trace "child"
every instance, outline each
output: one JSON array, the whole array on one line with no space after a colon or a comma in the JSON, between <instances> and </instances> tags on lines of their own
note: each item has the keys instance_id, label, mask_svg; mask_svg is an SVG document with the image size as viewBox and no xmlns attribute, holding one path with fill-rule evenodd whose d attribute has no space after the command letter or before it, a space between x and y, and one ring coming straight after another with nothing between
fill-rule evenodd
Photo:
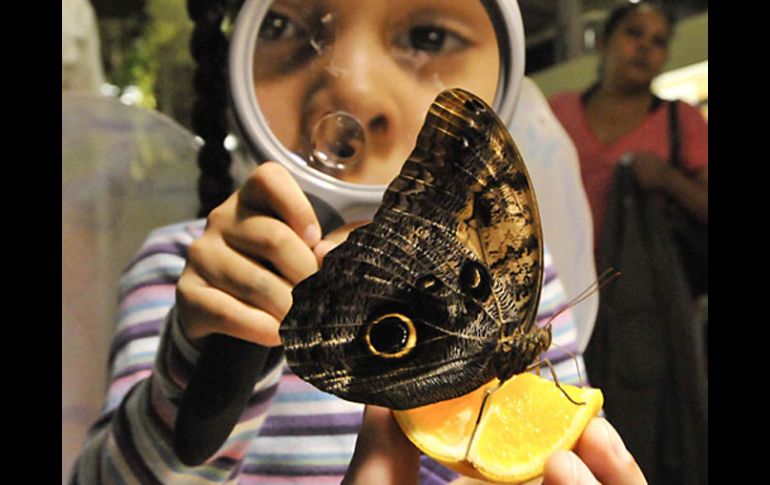
<instances>
[{"instance_id":1,"label":"child","mask_svg":"<svg viewBox=\"0 0 770 485\"><path fill-rule=\"evenodd\" d=\"M384 428L394 431L388 410L370 407L362 426L362 406L322 393L298 378L282 363L278 325L292 304L291 287L317 270L324 254L349 232L349 226L323 238L311 203L284 166L274 162L261 163L234 194L228 175L229 156L220 143L226 135L223 73L225 40L220 30L224 8L213 3L191 1L190 11L197 24L191 47L201 68L195 79L201 96L196 104L195 125L206 142L200 154L202 219L153 231L123 277L117 331L112 350L112 379L102 417L94 426L74 472L74 483L338 483L345 476L354 483L381 483L385 479L398 484L405 474L426 483L447 483L458 475L425 457L420 458L397 433L379 433ZM263 21L258 42L273 42L266 51L276 58L255 61L255 89L263 111L279 139L298 152L315 113L344 109L360 119L367 135L365 158L353 170L339 174L344 181L384 185L395 177L409 152L430 103L443 87L464 87L492 103L497 86L497 45L492 25L480 3L445 0L300 2L276 1ZM203 465L187 468L176 458L170 444L178 405L206 337L217 332L274 348L240 421L219 451ZM543 318L565 303L564 292L547 255L546 280L539 313ZM575 351L575 326L568 311L554 323L554 342ZM592 473L572 455L556 455L549 473ZM333 13L328 36L302 38L308 24L327 17ZM565 360L560 379L575 382L575 362L561 352L548 357ZM602 480L613 484L608 465L596 466L589 451L581 456ZM315 74L313 60L332 47L335 64ZM372 455L384 449L393 449L372 479ZM589 450L611 450L611 443L587 440ZM389 448L390 436L401 443ZM382 440L373 446L371 436Z\"/></svg>"}]
</instances>

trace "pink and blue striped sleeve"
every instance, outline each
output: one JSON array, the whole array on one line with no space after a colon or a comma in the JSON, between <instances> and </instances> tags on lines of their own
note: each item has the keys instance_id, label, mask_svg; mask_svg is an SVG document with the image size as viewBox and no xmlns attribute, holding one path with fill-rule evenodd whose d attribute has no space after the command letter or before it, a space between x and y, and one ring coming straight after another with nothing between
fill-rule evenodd
<instances>
[{"instance_id":1,"label":"pink and blue striped sleeve","mask_svg":"<svg viewBox=\"0 0 770 485\"><path fill-rule=\"evenodd\" d=\"M110 353L111 380L100 417L91 429L73 472L71 484L115 484L225 483L234 481L240 471L246 450L262 424L281 375L281 365L267 369L256 385L253 395L238 424L220 450L203 465L188 468L178 460L171 447L173 428L180 398L200 353L185 337L177 320L174 306L176 283L184 267L187 249L192 241L202 233L204 221L196 221L155 230L148 238L121 278L117 326Z\"/></svg>"}]
</instances>

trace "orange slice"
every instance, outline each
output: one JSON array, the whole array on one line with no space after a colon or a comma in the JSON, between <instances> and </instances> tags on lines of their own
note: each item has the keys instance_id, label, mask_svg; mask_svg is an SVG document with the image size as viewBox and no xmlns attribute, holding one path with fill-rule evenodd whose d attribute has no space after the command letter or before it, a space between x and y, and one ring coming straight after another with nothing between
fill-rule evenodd
<instances>
[{"instance_id":1,"label":"orange slice","mask_svg":"<svg viewBox=\"0 0 770 485\"><path fill-rule=\"evenodd\" d=\"M603 395L599 389L560 385L573 400L586 403L579 406L569 401L553 382L526 372L511 378L489 395L480 420L478 416L487 389L493 389L499 384L496 380L466 395L453 399L404 411L394 411L394 416L407 437L425 454L466 476L506 483L522 483L542 475L546 459L555 451L572 449L590 420L598 414L603 404Z\"/></svg>"}]
</instances>

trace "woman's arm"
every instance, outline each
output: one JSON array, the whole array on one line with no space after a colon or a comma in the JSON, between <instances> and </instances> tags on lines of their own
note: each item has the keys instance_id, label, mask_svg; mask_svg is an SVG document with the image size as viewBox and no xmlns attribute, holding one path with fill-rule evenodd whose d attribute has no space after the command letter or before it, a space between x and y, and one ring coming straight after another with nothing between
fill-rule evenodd
<instances>
[{"instance_id":1,"label":"woman's arm","mask_svg":"<svg viewBox=\"0 0 770 485\"><path fill-rule=\"evenodd\" d=\"M681 205L686 210L701 222L708 225L708 169L706 168L698 172L692 176L689 176L676 169L664 184L664 192Z\"/></svg>"},{"instance_id":2,"label":"woman's arm","mask_svg":"<svg viewBox=\"0 0 770 485\"><path fill-rule=\"evenodd\" d=\"M638 153L633 156L631 166L637 181L643 189L658 191L666 195L701 222L707 225L708 221L708 168L703 168L691 176L672 166L666 161L650 153Z\"/></svg>"},{"instance_id":3,"label":"woman's arm","mask_svg":"<svg viewBox=\"0 0 770 485\"><path fill-rule=\"evenodd\" d=\"M669 161L661 159L649 153L634 153L631 166L641 187L650 190L656 190L664 194L705 225L708 223L708 124L698 109L684 102L679 102L677 113L679 140L679 160L678 167L674 167Z\"/></svg>"}]
</instances>

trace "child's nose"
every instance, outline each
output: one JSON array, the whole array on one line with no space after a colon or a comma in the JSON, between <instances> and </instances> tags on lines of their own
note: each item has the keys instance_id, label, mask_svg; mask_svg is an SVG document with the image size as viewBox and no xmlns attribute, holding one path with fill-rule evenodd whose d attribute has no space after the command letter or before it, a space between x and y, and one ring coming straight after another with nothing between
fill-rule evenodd
<instances>
[{"instance_id":1,"label":"child's nose","mask_svg":"<svg viewBox=\"0 0 770 485\"><path fill-rule=\"evenodd\" d=\"M397 85L402 75L389 55L376 39L365 35L350 35L345 37L335 39L329 62L324 73L327 93L324 97L331 106L325 107L330 110L342 110L353 114L363 125L368 143L380 144L391 141L400 123Z\"/></svg>"}]
</instances>

